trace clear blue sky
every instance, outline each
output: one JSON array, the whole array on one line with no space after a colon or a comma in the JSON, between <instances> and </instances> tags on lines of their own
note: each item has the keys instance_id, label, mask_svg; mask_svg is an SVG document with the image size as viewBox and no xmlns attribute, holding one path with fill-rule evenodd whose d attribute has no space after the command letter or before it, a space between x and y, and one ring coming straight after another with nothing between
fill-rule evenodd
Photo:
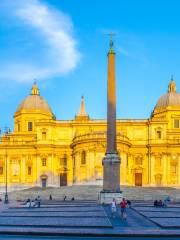
<instances>
[{"instance_id":1,"label":"clear blue sky","mask_svg":"<svg viewBox=\"0 0 180 240\"><path fill-rule=\"evenodd\" d=\"M147 1L141 0L60 0L1 0L0 5L0 86L1 90L0 101L1 113L0 126L13 126L13 115L18 105L29 93L34 79L36 78L42 95L48 102L58 119L73 119L79 108L81 95L85 96L87 111L91 118L106 118L106 97L108 37L106 33L113 31L117 33L114 41L116 53L117 101L117 118L148 118L159 97L166 92L172 73L177 84L177 89L180 89L180 1L156 0Z\"/></svg>"}]
</instances>

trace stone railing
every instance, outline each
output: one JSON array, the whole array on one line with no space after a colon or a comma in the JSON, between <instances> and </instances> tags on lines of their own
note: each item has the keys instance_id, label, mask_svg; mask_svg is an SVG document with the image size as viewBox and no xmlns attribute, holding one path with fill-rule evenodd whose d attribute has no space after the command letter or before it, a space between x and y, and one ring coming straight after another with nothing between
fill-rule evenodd
<instances>
[{"instance_id":1,"label":"stone railing","mask_svg":"<svg viewBox=\"0 0 180 240\"><path fill-rule=\"evenodd\" d=\"M73 139L73 143L72 145L82 142L96 141L100 140L102 141L106 141L107 134L105 134L107 133L103 131L101 132L96 132L88 133L76 136ZM130 142L128 137L120 133L117 133L117 142L124 142L126 144L130 145Z\"/></svg>"}]
</instances>

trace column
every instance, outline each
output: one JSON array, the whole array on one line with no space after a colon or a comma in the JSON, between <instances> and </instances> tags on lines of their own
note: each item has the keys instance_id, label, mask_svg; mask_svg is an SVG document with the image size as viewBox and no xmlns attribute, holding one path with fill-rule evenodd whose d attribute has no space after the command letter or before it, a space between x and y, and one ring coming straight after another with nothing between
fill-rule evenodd
<instances>
[{"instance_id":1,"label":"column","mask_svg":"<svg viewBox=\"0 0 180 240\"><path fill-rule=\"evenodd\" d=\"M107 95L107 144L106 155L103 159L103 190L100 195L100 199L101 203L110 203L114 197L118 202L121 201L122 195L120 191L120 159L117 153L116 132L116 91L115 68L115 52L113 48L112 33L110 36L110 46L108 54L108 72Z\"/></svg>"}]
</instances>

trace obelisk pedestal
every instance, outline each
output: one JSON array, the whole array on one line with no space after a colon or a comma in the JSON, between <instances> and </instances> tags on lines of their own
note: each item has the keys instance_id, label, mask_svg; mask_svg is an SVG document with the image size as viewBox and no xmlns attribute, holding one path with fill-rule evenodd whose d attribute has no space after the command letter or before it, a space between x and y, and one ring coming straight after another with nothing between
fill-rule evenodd
<instances>
[{"instance_id":1,"label":"obelisk pedestal","mask_svg":"<svg viewBox=\"0 0 180 240\"><path fill-rule=\"evenodd\" d=\"M115 68L115 53L113 47L112 35L111 34L110 44L110 48L108 54L108 85L107 92L108 90L107 109L107 145L106 154L104 158L103 159L103 189L100 193L100 202L105 204L110 203L112 202L113 198L115 198L117 203L121 201L123 196L121 191L120 190L120 158L117 153L116 132L116 91Z\"/></svg>"}]
</instances>

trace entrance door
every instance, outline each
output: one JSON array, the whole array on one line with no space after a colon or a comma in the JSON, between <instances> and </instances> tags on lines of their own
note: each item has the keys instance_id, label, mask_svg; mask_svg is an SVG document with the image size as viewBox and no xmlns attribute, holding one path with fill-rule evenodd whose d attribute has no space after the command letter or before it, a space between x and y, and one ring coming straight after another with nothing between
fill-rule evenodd
<instances>
[{"instance_id":1,"label":"entrance door","mask_svg":"<svg viewBox=\"0 0 180 240\"><path fill-rule=\"evenodd\" d=\"M157 186L161 186L162 176L163 175L158 174L158 176L157 174L155 178L156 180L156 184Z\"/></svg>"},{"instance_id":2,"label":"entrance door","mask_svg":"<svg viewBox=\"0 0 180 240\"><path fill-rule=\"evenodd\" d=\"M61 173L60 176L60 186L67 186L67 173Z\"/></svg>"},{"instance_id":3,"label":"entrance door","mask_svg":"<svg viewBox=\"0 0 180 240\"><path fill-rule=\"evenodd\" d=\"M45 179L42 179L42 188L46 188L47 184L47 179L43 178Z\"/></svg>"},{"instance_id":4,"label":"entrance door","mask_svg":"<svg viewBox=\"0 0 180 240\"><path fill-rule=\"evenodd\" d=\"M135 173L135 186L142 186L142 173Z\"/></svg>"}]
</instances>

